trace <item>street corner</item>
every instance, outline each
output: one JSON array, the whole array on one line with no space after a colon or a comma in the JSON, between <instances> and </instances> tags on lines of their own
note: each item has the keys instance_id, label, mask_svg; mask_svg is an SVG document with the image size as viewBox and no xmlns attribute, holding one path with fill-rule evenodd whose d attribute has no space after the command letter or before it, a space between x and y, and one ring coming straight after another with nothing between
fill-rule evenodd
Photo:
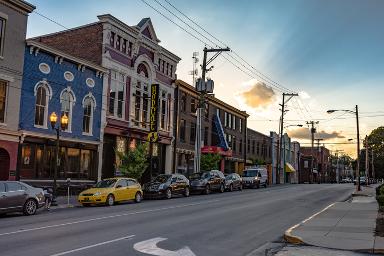
<instances>
[{"instance_id":1,"label":"street corner","mask_svg":"<svg viewBox=\"0 0 384 256\"><path fill-rule=\"evenodd\" d=\"M304 245L305 243L300 236L299 236L292 234L294 229L298 227L301 224L296 224L285 231L284 236L283 236L285 241L291 244L298 245Z\"/></svg>"}]
</instances>

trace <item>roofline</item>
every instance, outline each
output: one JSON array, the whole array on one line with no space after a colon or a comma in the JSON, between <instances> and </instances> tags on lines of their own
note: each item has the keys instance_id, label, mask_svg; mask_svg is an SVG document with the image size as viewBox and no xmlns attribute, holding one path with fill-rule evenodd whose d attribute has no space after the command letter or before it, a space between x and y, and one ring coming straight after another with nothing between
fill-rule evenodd
<instances>
[{"instance_id":1,"label":"roofline","mask_svg":"<svg viewBox=\"0 0 384 256\"><path fill-rule=\"evenodd\" d=\"M219 105L222 105L236 113L243 116L243 117L247 118L250 116L244 111L240 110L230 105L215 97L207 97L208 100L215 103ZM184 87L188 90L198 95L200 95L200 93L196 91L197 90L186 82L178 79L175 81L176 85L180 85Z\"/></svg>"},{"instance_id":2,"label":"roofline","mask_svg":"<svg viewBox=\"0 0 384 256\"><path fill-rule=\"evenodd\" d=\"M64 58L80 64L82 64L97 71L99 71L105 73L109 73L108 69L102 67L86 60L79 58L73 56L57 49L46 45L42 43L35 41L31 39L27 39L26 42L27 46L33 46L46 51L53 54L58 55Z\"/></svg>"},{"instance_id":3,"label":"roofline","mask_svg":"<svg viewBox=\"0 0 384 256\"><path fill-rule=\"evenodd\" d=\"M56 32L51 33L38 36L29 38L26 40L39 40L40 38L52 36L59 34L84 28L98 24L102 24L98 21L96 22L90 23L83 25L72 28L67 29Z\"/></svg>"},{"instance_id":4,"label":"roofline","mask_svg":"<svg viewBox=\"0 0 384 256\"><path fill-rule=\"evenodd\" d=\"M21 0L11 0L13 1L7 0L1 0L1 2L2 2L8 6L15 9L16 7L19 11L20 10L27 14L27 13L31 13L35 8L36 10L36 6L33 5L25 1Z\"/></svg>"},{"instance_id":5,"label":"roofline","mask_svg":"<svg viewBox=\"0 0 384 256\"><path fill-rule=\"evenodd\" d=\"M271 139L270 135L267 135L253 129L247 127L247 130L249 130L258 134L269 138L270 139Z\"/></svg>"},{"instance_id":6,"label":"roofline","mask_svg":"<svg viewBox=\"0 0 384 256\"><path fill-rule=\"evenodd\" d=\"M140 32L140 30L134 26L130 26L114 16L110 14L101 14L103 15L99 15L96 17L100 20L98 21L103 23L108 21L107 20L113 21L112 22L128 31L139 34Z\"/></svg>"}]
</instances>

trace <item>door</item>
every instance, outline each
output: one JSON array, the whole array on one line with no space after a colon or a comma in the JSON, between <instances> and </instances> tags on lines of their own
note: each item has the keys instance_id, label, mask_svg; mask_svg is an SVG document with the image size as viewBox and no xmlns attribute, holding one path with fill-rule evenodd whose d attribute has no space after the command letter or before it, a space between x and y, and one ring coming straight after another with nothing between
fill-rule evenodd
<instances>
[{"instance_id":1,"label":"door","mask_svg":"<svg viewBox=\"0 0 384 256\"><path fill-rule=\"evenodd\" d=\"M6 195L7 199L6 201L7 205L11 208L22 208L24 205L27 195L25 189L17 182L6 182Z\"/></svg>"},{"instance_id":2,"label":"door","mask_svg":"<svg viewBox=\"0 0 384 256\"><path fill-rule=\"evenodd\" d=\"M0 212L4 212L7 207L8 209L7 202L7 198L6 191L5 182L1 182L0 180Z\"/></svg>"},{"instance_id":3,"label":"door","mask_svg":"<svg viewBox=\"0 0 384 256\"><path fill-rule=\"evenodd\" d=\"M139 189L139 185L136 181L129 179L127 181L128 188L127 186L128 196L128 200L136 199L135 198L136 193Z\"/></svg>"},{"instance_id":4,"label":"door","mask_svg":"<svg viewBox=\"0 0 384 256\"><path fill-rule=\"evenodd\" d=\"M177 193L175 194L179 193L179 188L180 190L179 186L178 181L176 176L172 176L171 181L171 186L170 184L173 193Z\"/></svg>"},{"instance_id":5,"label":"door","mask_svg":"<svg viewBox=\"0 0 384 256\"><path fill-rule=\"evenodd\" d=\"M9 178L10 160L9 154L8 153L5 149L1 148L0 149L0 180L8 180Z\"/></svg>"},{"instance_id":6,"label":"door","mask_svg":"<svg viewBox=\"0 0 384 256\"><path fill-rule=\"evenodd\" d=\"M184 193L185 189L187 185L185 180L182 177L178 176L177 179L177 185L178 191L177 191L179 194Z\"/></svg>"},{"instance_id":7,"label":"door","mask_svg":"<svg viewBox=\"0 0 384 256\"><path fill-rule=\"evenodd\" d=\"M129 196L129 192L128 185L125 179L121 179L116 183L115 190L115 200L117 201L121 201L128 200Z\"/></svg>"}]
</instances>

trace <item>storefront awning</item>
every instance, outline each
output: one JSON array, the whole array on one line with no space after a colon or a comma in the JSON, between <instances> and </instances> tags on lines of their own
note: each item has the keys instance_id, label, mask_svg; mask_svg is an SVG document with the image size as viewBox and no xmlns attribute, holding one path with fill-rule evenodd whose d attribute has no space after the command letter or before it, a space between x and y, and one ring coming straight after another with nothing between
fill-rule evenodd
<instances>
[{"instance_id":1,"label":"storefront awning","mask_svg":"<svg viewBox=\"0 0 384 256\"><path fill-rule=\"evenodd\" d=\"M285 172L288 173L296 172L296 171L292 165L288 163L286 163L285 166Z\"/></svg>"}]
</instances>

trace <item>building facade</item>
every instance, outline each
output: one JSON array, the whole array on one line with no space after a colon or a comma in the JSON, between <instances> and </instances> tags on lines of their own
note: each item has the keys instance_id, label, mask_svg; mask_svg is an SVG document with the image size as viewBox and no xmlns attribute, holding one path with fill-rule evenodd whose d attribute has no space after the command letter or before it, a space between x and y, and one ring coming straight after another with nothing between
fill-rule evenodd
<instances>
[{"instance_id":1,"label":"building facade","mask_svg":"<svg viewBox=\"0 0 384 256\"><path fill-rule=\"evenodd\" d=\"M255 164L270 165L272 160L272 141L271 137L263 134L252 129L248 128L247 129L247 162L253 164Z\"/></svg>"},{"instance_id":2,"label":"building facade","mask_svg":"<svg viewBox=\"0 0 384 256\"><path fill-rule=\"evenodd\" d=\"M219 153L222 157L219 168L222 172L234 172L241 173L244 168L247 157L246 146L246 129L248 114L231 106L216 98L209 96L207 99L202 125L204 132L202 154L207 153ZM199 94L194 87L183 81L176 80L175 101L175 134L176 140L174 145L175 149L174 166L174 170L179 173L190 174L194 172L194 158L196 134L197 112Z\"/></svg>"},{"instance_id":3,"label":"building facade","mask_svg":"<svg viewBox=\"0 0 384 256\"><path fill-rule=\"evenodd\" d=\"M50 116L53 112L58 116L58 121L65 114L68 118L68 127L60 132L59 163L57 173L58 180L64 183L68 177L73 181L92 182L96 181L101 175L98 163L101 156L101 129L103 82L103 75L107 70L90 62L78 58L33 40L27 40L25 49L24 74L21 95L19 128L23 138L19 160L19 170L18 175L21 180L33 183L52 182L55 168L56 146L56 132L51 125Z\"/></svg>"},{"instance_id":4,"label":"building facade","mask_svg":"<svg viewBox=\"0 0 384 256\"><path fill-rule=\"evenodd\" d=\"M311 158L312 154L313 156L313 176L314 182L333 182L336 180L335 173L332 169L331 163L330 160L330 150L322 146L318 146L320 147L314 147L312 150L312 147L301 147L300 152L302 155ZM309 182L309 180L306 180L302 182ZM311 168L311 160L309 164Z\"/></svg>"},{"instance_id":5,"label":"building facade","mask_svg":"<svg viewBox=\"0 0 384 256\"><path fill-rule=\"evenodd\" d=\"M28 15L36 8L25 1L17 0L1 0L0 3L0 92L0 180L12 180L16 178L17 160L17 156L19 149L19 142L22 140L20 132L18 131L19 115L14 113L19 113L20 99L23 70L25 42Z\"/></svg>"},{"instance_id":6,"label":"building facade","mask_svg":"<svg viewBox=\"0 0 384 256\"><path fill-rule=\"evenodd\" d=\"M37 38L40 41L84 59L94 62L108 69L110 74L104 86L104 96L103 106L105 106L106 115L102 123L104 123L102 178L111 177L118 173L120 161L117 152L125 152L132 147L147 140L149 129L149 112L150 104L149 97L151 84L160 84L159 97L159 141L153 146L153 158L152 175L172 172L172 154L174 98L174 81L176 77L176 68L180 58L159 45L160 41L149 18L142 19L136 26L129 26L110 14L98 16L99 21L94 23ZM142 177L145 181L149 178L147 170Z\"/></svg>"}]
</instances>

